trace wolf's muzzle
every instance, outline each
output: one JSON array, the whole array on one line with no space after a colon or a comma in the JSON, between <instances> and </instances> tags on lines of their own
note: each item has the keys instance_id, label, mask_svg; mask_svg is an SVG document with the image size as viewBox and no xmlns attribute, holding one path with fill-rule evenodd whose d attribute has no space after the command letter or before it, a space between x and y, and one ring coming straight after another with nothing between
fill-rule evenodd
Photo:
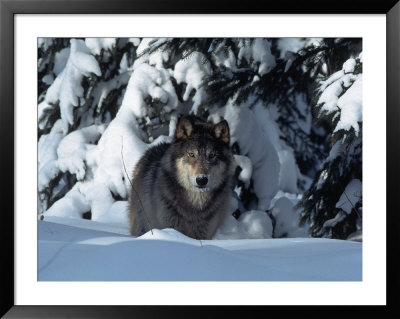
<instances>
[{"instance_id":1,"label":"wolf's muzzle","mask_svg":"<svg viewBox=\"0 0 400 319\"><path fill-rule=\"evenodd\" d=\"M199 187L205 187L208 183L208 177L203 175L198 175L196 178L196 182Z\"/></svg>"}]
</instances>

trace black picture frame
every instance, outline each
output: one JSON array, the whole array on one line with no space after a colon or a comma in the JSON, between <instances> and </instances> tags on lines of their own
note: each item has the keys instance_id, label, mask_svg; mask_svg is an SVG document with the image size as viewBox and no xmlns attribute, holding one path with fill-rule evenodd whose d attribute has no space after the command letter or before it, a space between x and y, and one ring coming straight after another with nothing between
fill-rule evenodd
<instances>
[{"instance_id":1,"label":"black picture frame","mask_svg":"<svg viewBox=\"0 0 400 319\"><path fill-rule=\"evenodd\" d=\"M281 316L292 315L302 318L320 312L329 317L352 318L367 315L377 318L391 318L400 316L396 292L399 284L399 263L396 258L396 247L399 241L395 231L398 224L398 206L396 202L396 182L399 178L397 166L400 161L398 142L397 138L400 134L400 98L400 62L400 3L396 0L387 1L377 0L354 0L350 1L340 0L279 1L259 3L251 0L244 3L228 3L206 0L201 1L123 0L55 0L51 1L37 0L0 0L0 149L3 153L0 157L0 171L3 188L1 193L2 203L1 260L2 267L0 288L2 292L0 314L6 318L132 318L186 317L191 318L215 316L220 317L227 315L229 311L240 317L247 317L250 312L258 311L269 316L277 315ZM318 306L311 309L307 306L271 306L266 309L262 306L227 307L223 306L183 306L179 307L163 306L16 306L14 302L14 179L15 173L14 158L14 15L19 14L40 14L149 14L222 14L234 13L257 14L303 13L320 14L385 14L387 19L386 39L387 43L387 116L386 120L387 172L386 214L387 218L387 306Z\"/></svg>"}]
</instances>

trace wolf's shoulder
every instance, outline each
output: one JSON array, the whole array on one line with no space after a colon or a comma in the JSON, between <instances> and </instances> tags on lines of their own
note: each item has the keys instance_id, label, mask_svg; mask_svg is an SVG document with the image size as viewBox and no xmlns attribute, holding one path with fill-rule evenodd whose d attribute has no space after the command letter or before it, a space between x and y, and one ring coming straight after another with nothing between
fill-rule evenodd
<instances>
[{"instance_id":1,"label":"wolf's shoulder","mask_svg":"<svg viewBox=\"0 0 400 319\"><path fill-rule=\"evenodd\" d=\"M135 167L135 171L134 176L136 178L140 176L144 176L150 172L152 172L159 166L162 159L165 153L171 144L162 142L162 143L152 146L144 153Z\"/></svg>"},{"instance_id":2,"label":"wolf's shoulder","mask_svg":"<svg viewBox=\"0 0 400 319\"><path fill-rule=\"evenodd\" d=\"M143 154L142 160L148 163L151 163L156 161L160 161L163 156L171 144L163 142L151 147Z\"/></svg>"}]
</instances>

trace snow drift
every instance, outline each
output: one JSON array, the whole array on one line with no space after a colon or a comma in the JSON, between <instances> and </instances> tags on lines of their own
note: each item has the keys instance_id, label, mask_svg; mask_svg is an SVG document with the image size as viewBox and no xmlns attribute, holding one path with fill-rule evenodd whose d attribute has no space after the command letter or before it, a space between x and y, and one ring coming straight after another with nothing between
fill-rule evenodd
<instances>
[{"instance_id":1,"label":"snow drift","mask_svg":"<svg viewBox=\"0 0 400 319\"><path fill-rule=\"evenodd\" d=\"M65 220L55 217L50 217L38 222L38 281L358 281L362 280L362 245L356 242L327 239L298 238L274 239L217 240L199 241L185 236L172 229L153 230L153 235L149 232L140 237L136 238L119 233L123 229L110 225L75 219ZM90 227L93 229L85 229L81 227ZM61 222L71 225L59 224Z\"/></svg>"}]
</instances>

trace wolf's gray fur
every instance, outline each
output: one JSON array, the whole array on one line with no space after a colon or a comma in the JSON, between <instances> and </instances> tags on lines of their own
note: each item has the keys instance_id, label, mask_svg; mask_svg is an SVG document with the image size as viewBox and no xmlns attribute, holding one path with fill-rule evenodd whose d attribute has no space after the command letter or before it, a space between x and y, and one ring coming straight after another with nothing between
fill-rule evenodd
<instances>
[{"instance_id":1,"label":"wolf's gray fur","mask_svg":"<svg viewBox=\"0 0 400 319\"><path fill-rule=\"evenodd\" d=\"M179 119L172 144L162 143L147 150L136 166L133 176L133 188L130 194L129 205L130 231L132 235L139 236L150 230L150 226L157 229L168 228L173 228L190 237L197 239L211 239L218 228L230 212L231 188L231 181L235 168L233 156L229 144L230 137L228 123L224 121L214 125L203 121L193 116L184 116Z\"/></svg>"}]
</instances>

